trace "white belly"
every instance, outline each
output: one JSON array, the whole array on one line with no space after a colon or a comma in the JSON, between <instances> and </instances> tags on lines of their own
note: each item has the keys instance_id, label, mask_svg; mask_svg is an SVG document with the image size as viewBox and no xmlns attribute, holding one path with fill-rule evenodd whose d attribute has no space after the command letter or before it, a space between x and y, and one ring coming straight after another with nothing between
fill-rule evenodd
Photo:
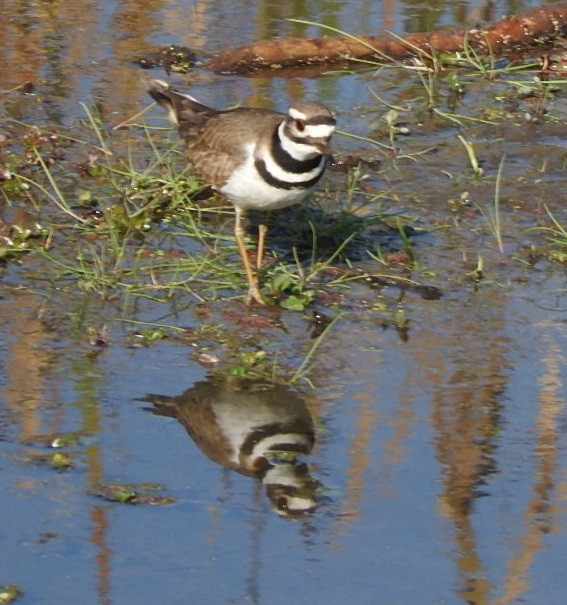
<instances>
[{"instance_id":1,"label":"white belly","mask_svg":"<svg viewBox=\"0 0 567 605\"><path fill-rule=\"evenodd\" d=\"M306 189L301 187L289 189L278 188L267 183L260 175L255 167L253 155L251 153L246 162L235 171L227 182L220 190L234 205L244 209L273 210L286 207L299 202L311 192L314 187ZM276 175L280 178L286 178L287 172ZM291 180L298 180L298 175L291 174Z\"/></svg>"}]
</instances>

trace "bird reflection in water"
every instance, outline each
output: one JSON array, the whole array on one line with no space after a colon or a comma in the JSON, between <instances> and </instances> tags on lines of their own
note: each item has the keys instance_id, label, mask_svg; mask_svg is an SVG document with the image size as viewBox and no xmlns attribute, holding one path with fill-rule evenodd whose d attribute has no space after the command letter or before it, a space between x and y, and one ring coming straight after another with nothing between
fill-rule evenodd
<instances>
[{"instance_id":1,"label":"bird reflection in water","mask_svg":"<svg viewBox=\"0 0 567 605\"><path fill-rule=\"evenodd\" d=\"M183 425L194 442L208 458L222 466L258 479L265 485L267 495L276 513L288 517L302 516L314 511L317 506L317 495L321 490L321 484L310 476L307 465L299 460L300 456L310 454L315 440L313 421L304 400L287 386L267 384L246 380L231 378L224 380L212 380L199 382L179 396L172 397L150 394L143 400L152 404L148 410L155 414L175 418Z\"/></svg>"}]
</instances>

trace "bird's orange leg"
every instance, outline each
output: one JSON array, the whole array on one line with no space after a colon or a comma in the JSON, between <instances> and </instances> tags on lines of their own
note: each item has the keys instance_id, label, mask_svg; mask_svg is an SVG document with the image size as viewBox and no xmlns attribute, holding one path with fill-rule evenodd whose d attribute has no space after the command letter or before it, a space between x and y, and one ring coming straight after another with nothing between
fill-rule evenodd
<instances>
[{"instance_id":1,"label":"bird's orange leg","mask_svg":"<svg viewBox=\"0 0 567 605\"><path fill-rule=\"evenodd\" d=\"M267 225L263 224L259 224L258 229L259 238L258 236L257 259L257 269L260 270L262 266L265 248L266 234L267 236L268 229Z\"/></svg>"},{"instance_id":2,"label":"bird's orange leg","mask_svg":"<svg viewBox=\"0 0 567 605\"><path fill-rule=\"evenodd\" d=\"M247 297L247 305L254 301L263 306L265 303L259 291L259 284L257 275L255 275L252 269L245 245L244 240L245 231L242 225L242 209L235 207L236 212L235 227L235 237L247 277L248 281L249 289Z\"/></svg>"}]
</instances>

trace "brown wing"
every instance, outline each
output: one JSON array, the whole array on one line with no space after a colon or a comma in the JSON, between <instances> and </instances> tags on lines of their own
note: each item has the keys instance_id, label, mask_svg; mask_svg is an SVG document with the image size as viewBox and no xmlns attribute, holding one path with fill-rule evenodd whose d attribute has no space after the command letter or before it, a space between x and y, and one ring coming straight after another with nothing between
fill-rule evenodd
<instances>
[{"instance_id":1,"label":"brown wing","mask_svg":"<svg viewBox=\"0 0 567 605\"><path fill-rule=\"evenodd\" d=\"M224 185L234 170L245 158L246 148L249 143L271 136L274 130L283 119L284 115L268 110L245 108L236 109L220 112L209 116L202 123L197 124L181 120L179 126L180 137L186 142L186 154L196 173L202 180L218 189Z\"/></svg>"},{"instance_id":2,"label":"brown wing","mask_svg":"<svg viewBox=\"0 0 567 605\"><path fill-rule=\"evenodd\" d=\"M178 91L165 82L158 80L152 80L149 84L148 91L149 95L160 105L167 110L171 120L177 124L190 122L194 124L198 124L202 123L209 117L219 112L218 111L202 104L189 95L183 94Z\"/></svg>"},{"instance_id":3,"label":"brown wing","mask_svg":"<svg viewBox=\"0 0 567 605\"><path fill-rule=\"evenodd\" d=\"M167 110L172 121L178 125L180 136L186 145L186 154L196 173L204 182L218 189L224 185L237 166L244 160L247 145L260 139L267 140L272 136L274 129L283 119L284 115L270 110L250 108L237 108L232 110L220 111L205 106L189 95L182 94L161 80L154 80L149 83L148 91L151 97Z\"/></svg>"}]
</instances>

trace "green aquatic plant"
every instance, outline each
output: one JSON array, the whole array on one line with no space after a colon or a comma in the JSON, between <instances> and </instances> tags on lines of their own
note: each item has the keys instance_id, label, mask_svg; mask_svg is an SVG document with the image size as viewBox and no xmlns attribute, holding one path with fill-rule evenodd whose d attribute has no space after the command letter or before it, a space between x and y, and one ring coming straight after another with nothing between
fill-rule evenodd
<instances>
[{"instance_id":1,"label":"green aquatic plant","mask_svg":"<svg viewBox=\"0 0 567 605\"><path fill-rule=\"evenodd\" d=\"M552 260L563 263L567 262L567 227L562 224L552 212L548 206L544 204L545 213L551 221L551 225L533 229L543 233L549 245L544 251L546 257Z\"/></svg>"},{"instance_id":2,"label":"green aquatic plant","mask_svg":"<svg viewBox=\"0 0 567 605\"><path fill-rule=\"evenodd\" d=\"M502 228L502 218L500 208L502 180L505 163L505 157L501 157L495 181L494 196L492 205L481 206L480 204L476 204L476 206L484 218L497 244L498 249L501 254L504 254L504 248Z\"/></svg>"}]
</instances>

